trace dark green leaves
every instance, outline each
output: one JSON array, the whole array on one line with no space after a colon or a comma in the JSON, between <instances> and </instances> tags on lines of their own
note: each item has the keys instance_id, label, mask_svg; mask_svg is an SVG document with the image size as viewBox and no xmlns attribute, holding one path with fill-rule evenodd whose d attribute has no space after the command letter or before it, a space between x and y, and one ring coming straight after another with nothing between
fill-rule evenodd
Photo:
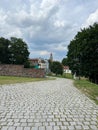
<instances>
[{"instance_id":1,"label":"dark green leaves","mask_svg":"<svg viewBox=\"0 0 98 130\"><path fill-rule=\"evenodd\" d=\"M77 72L76 73L77 75L86 76L84 77L89 77L90 80L96 83L98 83L98 24L93 24L95 25L91 26L88 28L81 30L81 32L78 32L74 39L71 41L69 46L68 47L68 57L69 65L73 73Z\"/></svg>"},{"instance_id":2,"label":"dark green leaves","mask_svg":"<svg viewBox=\"0 0 98 130\"><path fill-rule=\"evenodd\" d=\"M61 74L62 76L63 72L63 67L61 63L57 61L53 61L51 65L51 71L57 75L57 74Z\"/></svg>"},{"instance_id":3,"label":"dark green leaves","mask_svg":"<svg viewBox=\"0 0 98 130\"><path fill-rule=\"evenodd\" d=\"M28 59L29 54L27 45L22 39L13 37L9 40L4 38L0 38L0 63L7 64L24 64Z\"/></svg>"}]
</instances>

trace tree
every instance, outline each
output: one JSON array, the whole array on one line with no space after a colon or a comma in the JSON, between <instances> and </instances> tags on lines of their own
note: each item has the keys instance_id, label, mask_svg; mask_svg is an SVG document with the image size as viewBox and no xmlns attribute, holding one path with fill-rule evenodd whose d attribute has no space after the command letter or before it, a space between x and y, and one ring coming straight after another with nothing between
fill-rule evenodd
<instances>
[{"instance_id":1,"label":"tree","mask_svg":"<svg viewBox=\"0 0 98 130\"><path fill-rule=\"evenodd\" d=\"M29 55L29 53L27 45L23 40L19 38L11 37L10 42L11 42L10 53L11 51L11 56L10 60L12 64L25 64L23 63L27 62Z\"/></svg>"},{"instance_id":2,"label":"tree","mask_svg":"<svg viewBox=\"0 0 98 130\"><path fill-rule=\"evenodd\" d=\"M30 63L28 60L24 63L24 68L31 68Z\"/></svg>"},{"instance_id":3,"label":"tree","mask_svg":"<svg viewBox=\"0 0 98 130\"><path fill-rule=\"evenodd\" d=\"M62 76L63 72L63 67L61 63L57 61L53 61L51 67L51 71L57 75L57 74L61 74Z\"/></svg>"},{"instance_id":4,"label":"tree","mask_svg":"<svg viewBox=\"0 0 98 130\"><path fill-rule=\"evenodd\" d=\"M11 55L9 49L11 45L9 40L2 37L0 39L0 63L5 64L3 63L7 64L10 63L10 59L9 61Z\"/></svg>"},{"instance_id":5,"label":"tree","mask_svg":"<svg viewBox=\"0 0 98 130\"><path fill-rule=\"evenodd\" d=\"M70 43L68 47L68 55L67 53L68 58L68 62L71 69L74 74L76 71L77 76L78 75L84 76L89 78L89 80L95 83L98 83L98 25L96 22L93 26L89 26L89 28L85 28L83 29L79 32L77 34L75 37Z\"/></svg>"},{"instance_id":6,"label":"tree","mask_svg":"<svg viewBox=\"0 0 98 130\"><path fill-rule=\"evenodd\" d=\"M63 66L68 66L68 58L63 58L62 61Z\"/></svg>"}]
</instances>

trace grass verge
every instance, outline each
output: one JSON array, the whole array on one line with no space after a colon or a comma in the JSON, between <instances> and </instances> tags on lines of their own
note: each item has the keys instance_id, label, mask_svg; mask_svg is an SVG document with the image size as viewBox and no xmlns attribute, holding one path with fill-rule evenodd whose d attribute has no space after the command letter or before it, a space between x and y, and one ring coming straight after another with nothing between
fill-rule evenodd
<instances>
[{"instance_id":1,"label":"grass verge","mask_svg":"<svg viewBox=\"0 0 98 130\"><path fill-rule=\"evenodd\" d=\"M91 99L95 101L96 104L98 104L98 85L93 83L92 83L85 79L80 79L82 80L76 80L74 81L74 85L85 94Z\"/></svg>"},{"instance_id":2,"label":"grass verge","mask_svg":"<svg viewBox=\"0 0 98 130\"><path fill-rule=\"evenodd\" d=\"M73 78L72 74L67 73L62 75L57 75L49 74L48 76L56 77L61 78L73 79Z\"/></svg>"},{"instance_id":3,"label":"grass verge","mask_svg":"<svg viewBox=\"0 0 98 130\"><path fill-rule=\"evenodd\" d=\"M62 75L63 78L72 79L73 79L73 78L72 74L68 73L66 73Z\"/></svg>"},{"instance_id":4,"label":"grass verge","mask_svg":"<svg viewBox=\"0 0 98 130\"><path fill-rule=\"evenodd\" d=\"M52 80L56 78L33 78L21 77L7 76L0 76L0 85L7 84L13 84L17 83L30 82L41 81L48 80Z\"/></svg>"}]
</instances>

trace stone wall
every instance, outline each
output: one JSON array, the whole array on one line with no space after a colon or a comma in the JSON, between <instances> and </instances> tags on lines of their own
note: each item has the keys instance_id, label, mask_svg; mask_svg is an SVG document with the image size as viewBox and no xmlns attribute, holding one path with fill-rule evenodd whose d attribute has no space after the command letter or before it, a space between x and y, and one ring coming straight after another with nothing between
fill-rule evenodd
<instances>
[{"instance_id":1,"label":"stone wall","mask_svg":"<svg viewBox=\"0 0 98 130\"><path fill-rule=\"evenodd\" d=\"M43 69L38 69L28 68L24 68L24 66L22 65L4 65L0 64L0 75L5 76L15 76L28 77L41 78L45 77L45 70Z\"/></svg>"}]
</instances>

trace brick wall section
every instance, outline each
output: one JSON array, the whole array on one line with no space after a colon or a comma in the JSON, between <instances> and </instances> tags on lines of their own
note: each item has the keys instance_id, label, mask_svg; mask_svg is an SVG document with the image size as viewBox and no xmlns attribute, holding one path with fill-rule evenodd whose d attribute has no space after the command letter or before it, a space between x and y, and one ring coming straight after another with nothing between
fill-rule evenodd
<instances>
[{"instance_id":1,"label":"brick wall section","mask_svg":"<svg viewBox=\"0 0 98 130\"><path fill-rule=\"evenodd\" d=\"M0 75L9 76L17 76L28 77L41 78L45 77L45 70L43 69L38 69L28 68L24 68L24 66L22 65L0 65Z\"/></svg>"}]
</instances>

